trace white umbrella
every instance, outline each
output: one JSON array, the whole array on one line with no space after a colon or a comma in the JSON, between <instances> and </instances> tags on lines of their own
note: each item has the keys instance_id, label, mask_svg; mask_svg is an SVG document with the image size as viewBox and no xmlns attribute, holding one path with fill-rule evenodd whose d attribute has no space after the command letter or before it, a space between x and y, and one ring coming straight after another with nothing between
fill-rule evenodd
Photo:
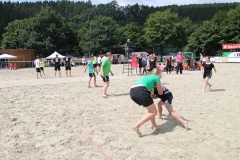
<instances>
[{"instance_id":1,"label":"white umbrella","mask_svg":"<svg viewBox=\"0 0 240 160\"><path fill-rule=\"evenodd\" d=\"M2 54L1 56L0 54L0 59L5 59L5 68L7 68L6 59L16 59L17 57L12 55L6 54Z\"/></svg>"}]
</instances>

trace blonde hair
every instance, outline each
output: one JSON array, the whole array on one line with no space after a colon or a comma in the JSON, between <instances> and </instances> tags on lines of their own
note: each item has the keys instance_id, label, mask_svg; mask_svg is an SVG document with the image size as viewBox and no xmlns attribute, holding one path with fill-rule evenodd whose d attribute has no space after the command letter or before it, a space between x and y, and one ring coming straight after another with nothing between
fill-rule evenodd
<instances>
[{"instance_id":1,"label":"blonde hair","mask_svg":"<svg viewBox=\"0 0 240 160\"><path fill-rule=\"evenodd\" d=\"M111 52L107 52L106 55L107 57L113 54Z\"/></svg>"},{"instance_id":2,"label":"blonde hair","mask_svg":"<svg viewBox=\"0 0 240 160\"><path fill-rule=\"evenodd\" d=\"M160 75L158 74L162 73L160 69L158 68L154 68L151 73L151 74Z\"/></svg>"}]
</instances>

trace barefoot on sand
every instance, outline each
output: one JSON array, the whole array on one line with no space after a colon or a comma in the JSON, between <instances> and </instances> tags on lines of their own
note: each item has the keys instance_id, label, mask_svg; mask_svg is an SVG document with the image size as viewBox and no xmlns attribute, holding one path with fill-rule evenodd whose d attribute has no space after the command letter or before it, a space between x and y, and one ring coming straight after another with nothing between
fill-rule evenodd
<instances>
[{"instance_id":1,"label":"barefoot on sand","mask_svg":"<svg viewBox=\"0 0 240 160\"><path fill-rule=\"evenodd\" d=\"M138 128L134 126L133 127L133 128L139 136L142 136L141 132L139 132L139 128Z\"/></svg>"},{"instance_id":2,"label":"barefoot on sand","mask_svg":"<svg viewBox=\"0 0 240 160\"><path fill-rule=\"evenodd\" d=\"M188 125L187 127L188 122L186 120L184 124L183 124L186 129L187 132L188 129Z\"/></svg>"},{"instance_id":3,"label":"barefoot on sand","mask_svg":"<svg viewBox=\"0 0 240 160\"><path fill-rule=\"evenodd\" d=\"M212 85L209 85L209 89L210 89Z\"/></svg>"},{"instance_id":4,"label":"barefoot on sand","mask_svg":"<svg viewBox=\"0 0 240 160\"><path fill-rule=\"evenodd\" d=\"M161 117L156 117L159 119L163 120L163 118Z\"/></svg>"},{"instance_id":5,"label":"barefoot on sand","mask_svg":"<svg viewBox=\"0 0 240 160\"><path fill-rule=\"evenodd\" d=\"M152 126L152 128L154 132L160 129L159 127L156 128Z\"/></svg>"}]
</instances>

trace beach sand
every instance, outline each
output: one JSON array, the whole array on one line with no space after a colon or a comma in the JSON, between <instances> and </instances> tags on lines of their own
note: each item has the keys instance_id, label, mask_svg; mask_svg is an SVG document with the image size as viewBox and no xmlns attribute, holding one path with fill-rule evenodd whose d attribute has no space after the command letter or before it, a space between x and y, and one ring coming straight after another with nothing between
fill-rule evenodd
<instances>
[{"instance_id":1,"label":"beach sand","mask_svg":"<svg viewBox=\"0 0 240 160\"><path fill-rule=\"evenodd\" d=\"M101 77L97 74L97 87L87 88L88 75L79 67L72 68L72 77L66 77L64 66L62 69L62 78L54 78L54 69L45 67L46 76L42 79L36 79L36 69L0 70L0 148L0 159L70 159L103 160L108 158L114 160L128 160L145 159L149 160L182 159L240 159L240 117L240 98L239 94L240 86L240 76L239 72L240 64L214 63L217 70L210 81L212 89L202 93L203 87L202 75L200 71L184 71L182 75L163 75L161 81L173 94L173 110L188 121L189 130L185 131L184 126L170 115L163 105L163 120L155 119L160 129L153 133L150 121L139 127L144 136L139 137L131 127L147 113L146 109L134 103L129 96L130 89L134 82L143 76L122 74L122 65L111 65L114 76L110 76L110 85L108 89L109 98L102 98L103 82ZM159 99L154 100L156 106ZM99 147L99 151L95 146Z\"/></svg>"}]
</instances>

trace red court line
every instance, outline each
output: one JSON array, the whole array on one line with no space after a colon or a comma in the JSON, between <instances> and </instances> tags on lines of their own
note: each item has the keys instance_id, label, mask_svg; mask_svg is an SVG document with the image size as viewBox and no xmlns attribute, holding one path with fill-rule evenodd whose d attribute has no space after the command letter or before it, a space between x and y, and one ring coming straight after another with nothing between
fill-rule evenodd
<instances>
[{"instance_id":1,"label":"red court line","mask_svg":"<svg viewBox=\"0 0 240 160\"><path fill-rule=\"evenodd\" d=\"M62 95L58 89L57 88L55 84L54 85L55 87L62 99L66 107L66 109L71 117L72 117L75 122L80 130L86 135L93 144L103 156L106 156L104 157L108 160L111 160L105 155L104 154L100 149L92 140L89 135L85 132L83 130L79 125L78 123L73 116L69 110L65 101Z\"/></svg>"}]
</instances>

